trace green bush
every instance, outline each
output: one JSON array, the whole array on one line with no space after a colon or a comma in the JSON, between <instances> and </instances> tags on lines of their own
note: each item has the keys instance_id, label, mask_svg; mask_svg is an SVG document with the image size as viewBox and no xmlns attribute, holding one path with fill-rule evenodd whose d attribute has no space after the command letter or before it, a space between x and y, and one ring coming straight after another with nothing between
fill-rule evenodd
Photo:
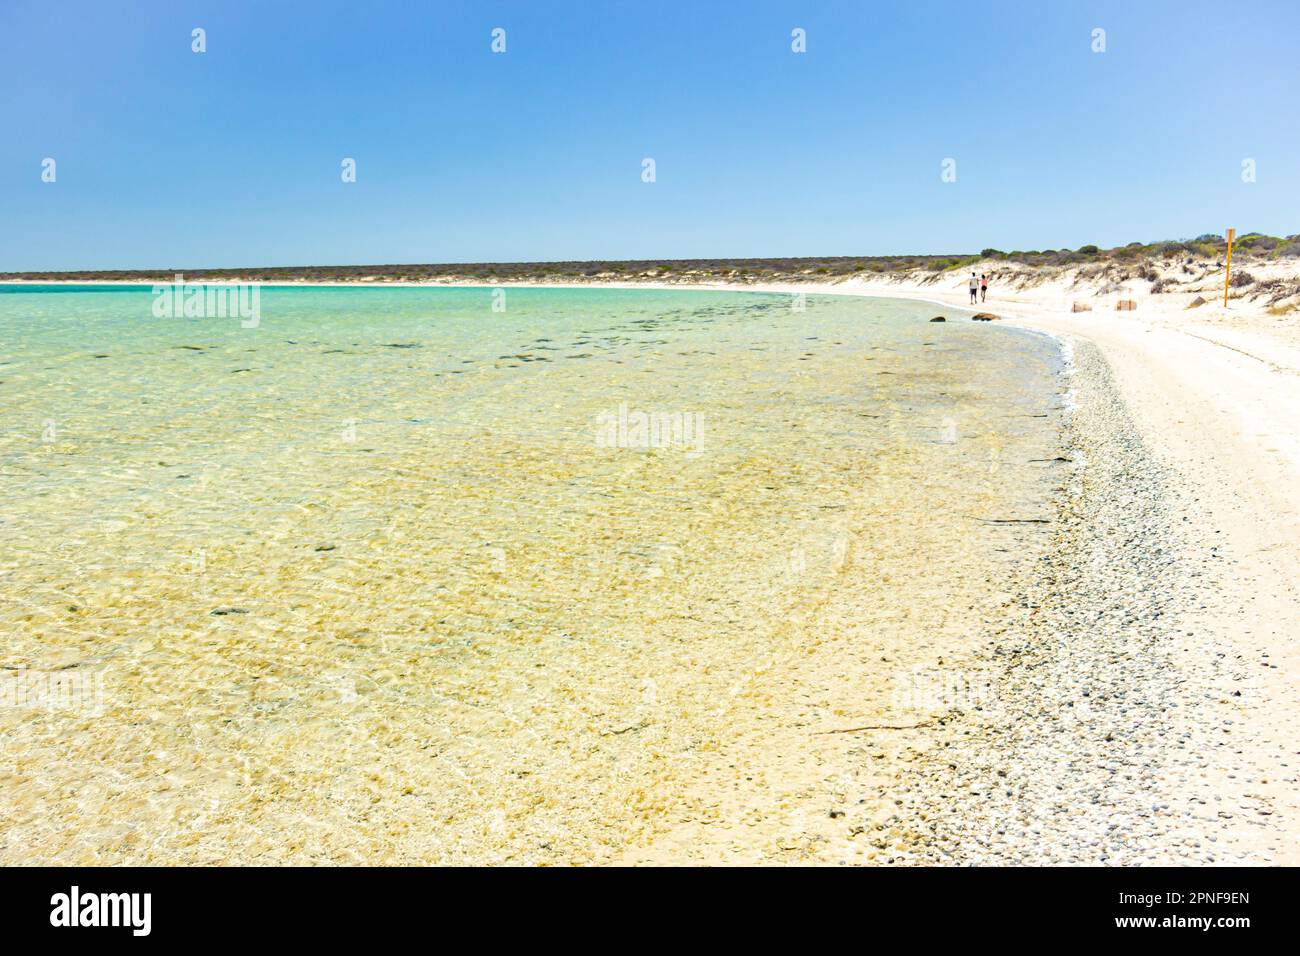
<instances>
[{"instance_id":1,"label":"green bush","mask_svg":"<svg viewBox=\"0 0 1300 956\"><path fill-rule=\"evenodd\" d=\"M1284 244L1284 240L1279 238L1257 233L1248 233L1235 241L1234 248L1246 252L1266 252Z\"/></svg>"}]
</instances>

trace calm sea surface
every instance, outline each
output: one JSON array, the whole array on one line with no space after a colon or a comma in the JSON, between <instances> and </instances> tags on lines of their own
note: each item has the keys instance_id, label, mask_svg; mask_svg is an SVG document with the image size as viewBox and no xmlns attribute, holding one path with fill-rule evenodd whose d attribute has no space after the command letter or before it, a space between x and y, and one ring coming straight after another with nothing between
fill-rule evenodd
<instances>
[{"instance_id":1,"label":"calm sea surface","mask_svg":"<svg viewBox=\"0 0 1300 956\"><path fill-rule=\"evenodd\" d=\"M256 328L235 318L157 317L150 287L0 287L0 733L0 862L572 862L602 859L654 834L681 804L685 778L745 720L798 703L779 689L782 661L831 632L871 648L876 670L856 683L854 707L889 711L891 668L967 639L991 569L1027 558L984 519L1045 515L1058 475L1044 463L1061 454L1061 375L1051 341L947 310L894 300L776 294L582 289L262 288Z\"/></svg>"}]
</instances>

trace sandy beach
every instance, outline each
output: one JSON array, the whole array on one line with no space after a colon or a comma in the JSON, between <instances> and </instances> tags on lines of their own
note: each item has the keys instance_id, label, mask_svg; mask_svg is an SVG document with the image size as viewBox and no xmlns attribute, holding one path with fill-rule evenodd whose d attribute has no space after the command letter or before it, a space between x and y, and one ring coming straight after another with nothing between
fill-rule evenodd
<instances>
[{"instance_id":1,"label":"sandy beach","mask_svg":"<svg viewBox=\"0 0 1300 956\"><path fill-rule=\"evenodd\" d=\"M1048 574L1024 587L1055 604L1026 627L1014 664L996 675L1001 714L977 729L958 721L901 746L890 730L864 733L858 759L875 747L914 750L907 808L931 821L918 831L909 813L856 814L881 857L922 862L1111 863L1204 862L1295 863L1300 859L1299 712L1300 521L1300 322L1236 300L1226 309L1218 299L1189 311L1194 294L1140 296L1136 311L1114 312L1114 295L1097 300L1097 290L1059 282L1007 294L994 285L988 302L971 307L960 274L947 283L848 281L815 291L914 298L932 302L952 322L978 310L1058 338L1074 356L1078 386L1074 438L1087 459L1086 476L1064 507L1071 531L1061 536ZM1061 695L1062 686L1074 688L1091 704L1086 718L1078 716L1078 695ZM675 853L700 844L694 832L670 848ZM1089 303L1091 311L1071 312L1073 302ZM990 656L1005 660L1007 648L994 647ZM772 291L809 291L801 284Z\"/></svg>"},{"instance_id":2,"label":"sandy beach","mask_svg":"<svg viewBox=\"0 0 1300 956\"><path fill-rule=\"evenodd\" d=\"M1007 292L994 282L988 302L970 306L962 271L944 281L851 280L829 284L745 285L768 291L890 296L933 302L939 315L963 321L976 311L1056 337L1074 361L1077 386L1073 438L1086 464L1081 480L1061 506L1065 522L1043 576L1021 583L1020 603L1029 611L1020 634L988 648L994 716L915 729L863 731L853 745L818 754L818 776L886 756L907 767L901 811L892 808L898 779L843 790L838 806L828 806L824 791L785 785L767 822L819 819L804 839L786 843L794 858L843 859L854 841L870 840L869 859L895 862L1028 863L1296 863L1300 858L1300 711L1296 706L1300 678L1300 364L1300 320L1236 298L1225 308L1210 277L1202 293L1150 295L1063 280ZM684 857L713 864L746 857L738 836L687 823L675 836L626 860L661 863ZM807 763L807 740L790 740L787 766ZM1115 311L1118 298L1137 300L1135 311Z\"/></svg>"},{"instance_id":3,"label":"sandy beach","mask_svg":"<svg viewBox=\"0 0 1300 956\"><path fill-rule=\"evenodd\" d=\"M1295 863L1300 861L1300 708L1300 591L1300 312L1278 314L1238 296L1223 305L1221 271L1183 293L1147 294L1137 282L1110 289L1075 277L1000 289L993 262L971 267L996 274L988 302L970 306L963 271L944 277L773 284L712 283L690 287L815 294L887 296L932 302L952 322L980 311L1057 338L1075 363L1077 409L1073 437L1086 464L1083 477L1061 509L1067 525L1057 536L1049 573L1022 584L1021 602L1030 612L1016 648L987 647L996 717L915 728L862 731L847 743L765 731L726 759L736 777L725 815L744 826L688 821L620 862L759 862L772 856L754 847L781 846L777 858L842 862L867 840L867 859L902 862L1123 863ZM899 779L862 780L862 765L887 756L909 769L902 783L910 813L894 812ZM831 661L820 672L789 674L789 687L821 679L828 690L843 677ZM1290 266L1250 266L1263 281L1292 278ZM754 768L762 768L767 788L752 786ZM1134 311L1115 311L1120 298L1136 301Z\"/></svg>"},{"instance_id":4,"label":"sandy beach","mask_svg":"<svg viewBox=\"0 0 1300 956\"><path fill-rule=\"evenodd\" d=\"M1171 726L1163 736L1191 741L1186 783L1176 788L1186 802L1205 807L1203 836L1225 853L1243 852L1245 859L1295 864L1300 846L1300 793L1296 773L1300 725L1296 706L1300 664L1296 639L1300 615L1300 379L1300 338L1295 314L1282 317L1234 300L1227 309L1217 297L1194 311L1187 308L1194 295L1142 296L1135 312L1115 312L1105 300L1091 312L1070 313L1070 303L1082 299L1078 291L1051 287L1005 298L991 309L1025 326L1095 346L1124 409L1133 434L1159 470L1173 523L1181 526L1180 562L1203 583L1200 603L1184 608L1183 641L1172 649L1170 665L1204 675L1180 685ZM1142 501L1100 503L1140 510ZM1164 852L1175 859L1184 848L1173 844ZM940 299L960 301L960 295L948 293ZM1080 392L1096 392L1096 381Z\"/></svg>"},{"instance_id":5,"label":"sandy beach","mask_svg":"<svg viewBox=\"0 0 1300 956\"><path fill-rule=\"evenodd\" d=\"M635 770L628 786L594 805L605 821L554 847L551 860L627 864L714 863L1029 864L1296 863L1300 820L1297 792L1296 650L1300 453L1295 411L1300 408L1300 322L1239 299L1187 308L1197 291L1150 296L1059 280L991 291L989 302L970 307L960 272L937 277L772 284L594 281L574 285L882 297L926 302L949 322L968 323L976 310L1053 338L1067 363L1066 452L1040 465L1060 475L1051 513L978 529L979 542L954 550L951 542L918 538L915 560L860 550L843 560L863 577L837 577L801 604L752 674L732 682L729 702L712 716L708 744L674 761L636 737L650 721L643 705L632 704L627 722L598 716L592 729ZM929 634L921 646L890 637L889 608L865 608L857 598L873 573L949 579L956 569L924 561L979 557L956 592L932 586L931 609L902 610L907 634ZM385 860L430 859L430 847L385 851ZM296 852L371 859L375 850L312 851L309 843ZM1003 567L997 555L1007 551L1031 557ZM899 700L899 676L911 674L910 698ZM1115 312L1119 296L1138 300L1135 311Z\"/></svg>"}]
</instances>

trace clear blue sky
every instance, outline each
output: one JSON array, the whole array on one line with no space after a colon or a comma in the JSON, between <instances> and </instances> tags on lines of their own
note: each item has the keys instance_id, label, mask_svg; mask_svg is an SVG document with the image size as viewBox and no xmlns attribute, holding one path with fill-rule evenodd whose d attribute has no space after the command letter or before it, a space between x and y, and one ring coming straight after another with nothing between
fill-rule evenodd
<instances>
[{"instance_id":1,"label":"clear blue sky","mask_svg":"<svg viewBox=\"0 0 1300 956\"><path fill-rule=\"evenodd\" d=\"M1300 5L1293 0L896 3L840 2L364 2L38 2L2 0L0 18L0 270L845 254L1058 248L1189 236L1230 226L1284 234L1300 232ZM490 53L490 30L507 29L507 54ZM358 182L340 182L342 158L356 158ZM193 27L207 29L207 53L190 52ZM641 158L657 160L657 183L641 182ZM807 30L807 54L789 50L794 27ZM957 160L957 183L941 183L940 163ZM57 161L57 183L41 183L43 158ZM1241 161L1256 159L1257 183L1241 182ZM1090 50L1095 26L1107 30L1107 52Z\"/></svg>"}]
</instances>

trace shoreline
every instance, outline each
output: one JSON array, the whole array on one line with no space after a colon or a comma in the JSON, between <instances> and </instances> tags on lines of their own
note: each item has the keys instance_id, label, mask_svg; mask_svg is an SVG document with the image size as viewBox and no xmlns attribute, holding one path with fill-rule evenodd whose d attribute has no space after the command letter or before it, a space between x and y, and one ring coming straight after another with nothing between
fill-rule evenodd
<instances>
[{"instance_id":1,"label":"shoreline","mask_svg":"<svg viewBox=\"0 0 1300 956\"><path fill-rule=\"evenodd\" d=\"M1300 464L1299 427L1292 410L1300 407L1300 355L1293 327L1259 310L1217 308L1190 315L1177 299L1160 308L1153 296L1130 313L1070 312L1067 297L1057 292L984 307L1016 326L1053 335L1066 349L1095 349L1098 362L1078 381L1085 418L1110 390L1125 414L1102 420L1111 440L1122 440L1126 428L1143 448L1141 456L1162 473L1160 483L1184 535L1178 559L1214 586L1200 607L1187 607L1180 661L1194 677L1174 702L1183 716L1199 708L1214 712L1202 719L1216 725L1217 741L1205 740L1194 720L1179 720L1177 733L1202 740L1195 775L1209 784L1206 796L1225 832L1233 832L1241 862L1293 864L1300 860L1300 800L1296 769L1300 723L1292 706L1300 669L1294 638L1300 615ZM929 289L890 289L896 297L932 301ZM1094 451L1090 466L1105 469L1107 457ZM1187 784L1184 780L1171 791L1186 803ZM1137 516L1111 519L1127 531ZM1030 860L1052 860L1035 850ZM1172 851L1165 862L1183 862Z\"/></svg>"},{"instance_id":2,"label":"shoreline","mask_svg":"<svg viewBox=\"0 0 1300 956\"><path fill-rule=\"evenodd\" d=\"M1030 290L974 306L961 302L965 292L886 280L771 284L648 282L504 283L285 282L281 287L613 288L883 297L922 302L964 314L990 310L1006 324L1053 337L1067 363L1078 358L1076 417L1093 429L1084 443L1088 494L1061 507L1076 510L1073 530L1094 533L1092 562L1128 561L1128 589L1094 581L1092 597L1104 602L1116 593L1138 604L1166 585L1184 591L1164 604L1140 655L1125 650L1123 631L1071 630L1066 616L1018 655L1039 655L1060 681L1106 678L1117 713L1095 707L1108 722L1059 722L1078 701L1043 700L1043 687L1007 666L995 675L1003 705L1019 722L986 721L978 736L940 726L943 749L990 745L1043 773L1069 778L1070 800L1037 793L1035 805L1050 817L1058 806L1081 806L1096 826L1061 830L1062 843L1042 840L1043 827L1026 823L1008 840L969 840L980 806L998 831L986 790L1002 778L979 762L979 748L968 749L957 773L946 772L947 760L925 766L915 783L934 797L907 796L931 820L930 833L892 832L888 844L909 847L897 862L1189 862L1215 851L1214 862L1300 863L1300 796L1296 775L1300 719L1290 708L1300 671L1292 630L1299 619L1300 437L1293 410L1300 407L1300 340L1294 323L1253 308L1186 310L1179 297L1146 297L1135 312L1071 312L1068 288ZM1177 845L1158 842L1127 849L1108 840L1113 816L1140 830L1192 813L1191 801L1209 809L1208 822ZM1147 550L1171 550L1171 562L1155 566L1116 531L1149 533ZM1107 779L1136 767L1142 770L1118 803L1105 796ZM151 285L141 281L5 282L9 285ZM955 791L980 799L952 798L969 812L948 812L938 795ZM1128 656L1126 665L1114 672L1106 652ZM1068 565L1040 584L1070 580ZM1023 795L1003 808L1004 814L1023 810ZM1092 848L1071 837L1074 829L1096 841ZM1133 759L1108 767L1116 752ZM1109 607L1123 622L1123 604Z\"/></svg>"},{"instance_id":3,"label":"shoreline","mask_svg":"<svg viewBox=\"0 0 1300 956\"><path fill-rule=\"evenodd\" d=\"M1092 343L1082 341L1071 386L1079 401L1067 424L1069 456L1084 463L1065 482L1055 508L1053 541L1039 567L1008 585L1020 614L989 638L975 655L991 675L983 704L940 728L902 787L902 820L925 820L924 825L876 827L875 846L907 848L899 862L928 865L1258 865L1285 862L1294 844L1292 817L1277 816L1275 804L1258 794L1258 783L1274 775L1276 757L1260 751L1243 756L1230 741L1241 729L1242 701L1266 699L1240 650L1220 634L1215 620L1233 607L1232 594L1217 577L1217 551L1187 522L1178 473L1157 461L1137 431L1107 361ZM1247 734L1257 737L1266 729L1248 725Z\"/></svg>"},{"instance_id":4,"label":"shoreline","mask_svg":"<svg viewBox=\"0 0 1300 956\"><path fill-rule=\"evenodd\" d=\"M855 822L889 862L1037 864L1295 864L1300 825L1296 783L1297 718L1290 706L1299 670L1288 627L1299 618L1296 489L1300 478L1289 455L1264 453L1295 439L1295 423L1284 420L1297 369L1286 364L1290 346L1255 328L1188 329L1170 309L1152 316L1071 315L1059 304L964 304L934 297L933 290L876 285L816 291L924 301L967 313L989 309L1010 325L1054 338L1070 373L1077 354L1076 411L1087 492L1061 504L1072 528L1053 548L1054 573L1025 587L1038 595L1058 589L1052 629L1036 621L1014 653L1019 665L999 665L1007 649L988 649L1000 715L941 724L928 744L912 738L905 749L919 751L906 775L896 780L913 815ZM1100 608L1110 616L1104 628L1078 627L1073 612ZM1129 628L1145 629L1143 654L1128 648ZM743 287L756 292L813 292L805 287ZM1256 482L1274 490L1272 498L1249 493ZM996 772L985 755L990 751L1005 757ZM1113 569L1091 579L1079 567ZM1107 792L1123 776L1121 799ZM1092 711L1079 718L1080 692ZM1250 351L1236 346L1250 336Z\"/></svg>"},{"instance_id":5,"label":"shoreline","mask_svg":"<svg viewBox=\"0 0 1300 956\"><path fill-rule=\"evenodd\" d=\"M1209 782L1201 795L1186 797L1187 779L1169 791L1169 799L1198 800L1216 806L1219 833L1208 832L1200 848L1231 845L1236 862L1293 865L1300 861L1300 788L1298 784L1300 717L1290 705L1300 681L1300 659L1293 632L1300 613L1300 427L1292 411L1300 406L1300 339L1295 325L1254 308L1212 306L1189 313L1185 297L1145 297L1136 312L1070 312L1072 295L1060 288L972 306L961 301L965 294L885 281L868 283L749 285L706 284L698 288L735 291L876 296L930 303L962 312L990 311L1008 324L1054 337L1068 365L1076 348L1095 349L1097 361L1079 384L1090 407L1112 394L1121 411L1100 418L1112 441L1135 440L1143 450L1133 459L1158 472L1169 509L1188 531L1178 560L1214 584L1213 603L1184 608L1189 625L1180 636L1189 683L1171 700L1178 714L1192 713L1209 698L1219 740L1206 739L1193 719L1175 721L1180 741L1200 737L1204 748L1172 771ZM1039 845L1031 831L1019 854L998 857L1003 862L1103 862L1063 856ZM1160 863L1185 863L1192 847L1161 847ZM1233 674L1216 686L1222 660ZM1095 492L1102 503L1114 494L1114 487ZM949 779L935 788L936 795L951 791Z\"/></svg>"},{"instance_id":6,"label":"shoreline","mask_svg":"<svg viewBox=\"0 0 1300 956\"><path fill-rule=\"evenodd\" d=\"M1241 862L1300 863L1299 721L1292 705L1300 678L1295 629L1300 615L1300 461L1300 341L1294 325L1257 309L1210 307L1190 313L1179 299L1146 298L1135 312L1069 312L1071 295L1061 289L978 306L1019 327L1052 335L1066 352L1095 349L1097 360L1078 382L1085 419L1110 391L1125 414L1101 418L1110 440L1122 440L1128 428L1150 467L1161 471L1160 483L1183 536L1179 560L1214 586L1200 607L1185 607L1189 624L1179 636L1190 679L1174 702L1184 715L1203 706L1214 712L1207 720L1216 725L1217 741L1203 738L1194 720L1180 720L1177 733L1202 740L1195 776L1210 783L1205 797L1179 799L1203 799L1215 806L1223 832L1233 832ZM968 312L960 290L935 299L933 289L874 283L854 287L875 294L944 304ZM1029 857L1000 858L1005 862L1050 862L1054 856L1034 848ZM1114 517L1115 526L1128 530L1137 517ZM1107 467L1106 456L1093 451L1092 469ZM1171 851L1165 862L1184 862ZM1098 491L1102 505L1112 492Z\"/></svg>"}]
</instances>

